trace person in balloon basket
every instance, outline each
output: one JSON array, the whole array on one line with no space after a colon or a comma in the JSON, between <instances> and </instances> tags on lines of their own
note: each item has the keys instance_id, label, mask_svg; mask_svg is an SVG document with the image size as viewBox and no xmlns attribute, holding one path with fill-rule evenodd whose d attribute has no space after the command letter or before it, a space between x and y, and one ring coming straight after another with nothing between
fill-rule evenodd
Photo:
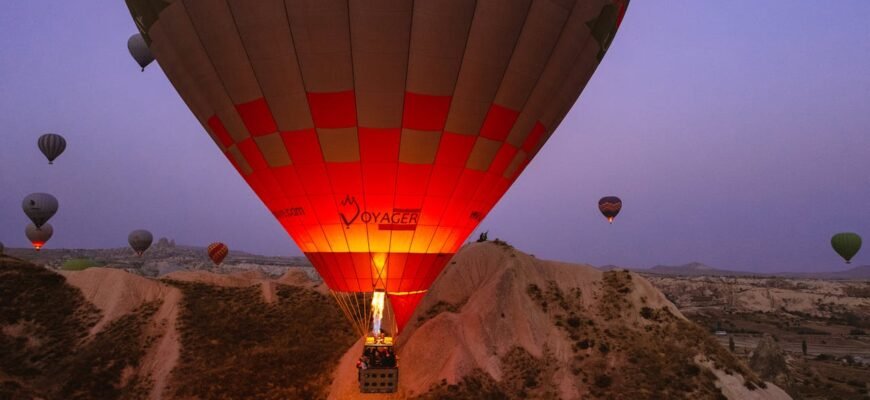
<instances>
[{"instance_id":1,"label":"person in balloon basket","mask_svg":"<svg viewBox=\"0 0 870 400\"><path fill-rule=\"evenodd\" d=\"M384 366L389 367L391 368L396 366L396 359L395 354L390 348L386 348L384 352Z\"/></svg>"},{"instance_id":2,"label":"person in balloon basket","mask_svg":"<svg viewBox=\"0 0 870 400\"><path fill-rule=\"evenodd\" d=\"M356 362L356 366L358 370L358 380L362 380L362 370L364 370L368 368L365 355L359 358L357 364Z\"/></svg>"}]
</instances>

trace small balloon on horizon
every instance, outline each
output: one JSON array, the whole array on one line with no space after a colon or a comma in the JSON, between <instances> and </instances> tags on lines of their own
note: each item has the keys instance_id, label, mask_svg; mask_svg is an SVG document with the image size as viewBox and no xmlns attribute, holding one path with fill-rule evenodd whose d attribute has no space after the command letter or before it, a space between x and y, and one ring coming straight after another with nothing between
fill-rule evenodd
<instances>
[{"instance_id":1,"label":"small balloon on horizon","mask_svg":"<svg viewBox=\"0 0 870 400\"><path fill-rule=\"evenodd\" d=\"M153 236L150 231L142 229L138 229L131 232L128 236L128 242L131 247L136 253L140 258L146 250L150 247L153 241Z\"/></svg>"},{"instance_id":2,"label":"small balloon on horizon","mask_svg":"<svg viewBox=\"0 0 870 400\"><path fill-rule=\"evenodd\" d=\"M219 242L215 242L210 244L207 248L207 254L208 256L216 266L220 265L224 259L228 254L228 247L223 243Z\"/></svg>"}]
</instances>

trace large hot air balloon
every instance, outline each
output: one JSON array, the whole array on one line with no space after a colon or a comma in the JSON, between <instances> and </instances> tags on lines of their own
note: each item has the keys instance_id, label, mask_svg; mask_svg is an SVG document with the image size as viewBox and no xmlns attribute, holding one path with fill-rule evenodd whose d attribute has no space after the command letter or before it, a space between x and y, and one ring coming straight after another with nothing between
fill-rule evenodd
<instances>
[{"instance_id":1,"label":"large hot air balloon","mask_svg":"<svg viewBox=\"0 0 870 400\"><path fill-rule=\"evenodd\" d=\"M47 223L39 227L32 223L27 225L25 232L26 236L36 251L39 251L44 245L53 235L53 227Z\"/></svg>"},{"instance_id":2,"label":"large hot air balloon","mask_svg":"<svg viewBox=\"0 0 870 400\"><path fill-rule=\"evenodd\" d=\"M209 257L215 265L220 265L224 259L228 254L228 247L223 243L215 242L208 245L207 249L207 253Z\"/></svg>"},{"instance_id":3,"label":"large hot air balloon","mask_svg":"<svg viewBox=\"0 0 870 400\"><path fill-rule=\"evenodd\" d=\"M140 256L149 248L153 241L153 235L148 230L133 230L128 236L128 242L131 247Z\"/></svg>"},{"instance_id":4,"label":"large hot air balloon","mask_svg":"<svg viewBox=\"0 0 870 400\"><path fill-rule=\"evenodd\" d=\"M22 207L24 212L27 216L35 225L38 228L47 222L56 212L58 208L58 201L53 195L46 193L31 193L24 198L22 202Z\"/></svg>"},{"instance_id":5,"label":"large hot air balloon","mask_svg":"<svg viewBox=\"0 0 870 400\"><path fill-rule=\"evenodd\" d=\"M384 310L381 299L388 298L400 331L439 272L546 142L573 105L602 58L622 20L628 0L413 0L202 0L194 1L126 0L145 41L174 87L220 149L311 261L341 305L361 297L375 299L372 308ZM367 330L377 309L342 307Z\"/></svg>"},{"instance_id":6,"label":"large hot air balloon","mask_svg":"<svg viewBox=\"0 0 870 400\"><path fill-rule=\"evenodd\" d=\"M851 259L857 254L861 247L862 241L861 237L858 234L850 232L836 233L831 239L831 244L834 250L845 260L847 264L851 264Z\"/></svg>"},{"instance_id":7,"label":"large hot air balloon","mask_svg":"<svg viewBox=\"0 0 870 400\"><path fill-rule=\"evenodd\" d=\"M622 202L620 198L613 196L607 196L601 198L598 203L598 207L601 213L607 218L608 222L612 224L614 219L618 214L622 207Z\"/></svg>"},{"instance_id":8,"label":"large hot air balloon","mask_svg":"<svg viewBox=\"0 0 870 400\"><path fill-rule=\"evenodd\" d=\"M62 154L66 147L66 140L60 135L52 133L46 133L39 137L37 144L40 150L48 160L49 164L53 164L53 161L61 154Z\"/></svg>"},{"instance_id":9,"label":"large hot air balloon","mask_svg":"<svg viewBox=\"0 0 870 400\"><path fill-rule=\"evenodd\" d=\"M140 67L142 71L154 60L154 58L145 40L142 35L137 33L133 35L129 38L127 43L128 49L131 55Z\"/></svg>"}]
</instances>

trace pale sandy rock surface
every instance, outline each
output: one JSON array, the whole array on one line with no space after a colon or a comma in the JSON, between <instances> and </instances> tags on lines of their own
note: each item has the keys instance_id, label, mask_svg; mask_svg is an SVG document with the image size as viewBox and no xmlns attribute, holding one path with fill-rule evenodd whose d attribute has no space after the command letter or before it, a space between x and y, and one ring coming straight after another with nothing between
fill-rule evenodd
<instances>
[{"instance_id":1,"label":"pale sandy rock surface","mask_svg":"<svg viewBox=\"0 0 870 400\"><path fill-rule=\"evenodd\" d=\"M716 376L718 380L717 386L721 388L723 394L730 400L786 400L793 399L784 390L772 384L768 383L765 388L757 388L750 390L745 386L746 381L742 376L735 374L728 374L724 371L716 368L712 363L699 357L698 363L710 369Z\"/></svg>"},{"instance_id":2,"label":"pale sandy rock surface","mask_svg":"<svg viewBox=\"0 0 870 400\"><path fill-rule=\"evenodd\" d=\"M649 276L648 279L675 299L684 310L699 306L708 306L709 300L719 300L735 311L748 312L774 312L782 310L803 313L818 317L829 317L831 307L838 309L848 309L866 312L870 311L870 296L849 296L849 289L866 286L866 282L856 281L827 281L815 279L750 277L689 277Z\"/></svg>"},{"instance_id":3,"label":"pale sandy rock surface","mask_svg":"<svg viewBox=\"0 0 870 400\"><path fill-rule=\"evenodd\" d=\"M474 371L480 369L497 381L503 380L502 358L515 347L521 347L534 357L546 357L561 367L554 373L559 399L583 399L588 393L587 388L576 383L576 377L569 372L574 353L571 342L565 335L526 293L529 284L544 287L554 281L566 294L573 288L580 288L581 303L594 310L601 302L602 272L590 266L543 261L517 251L488 243L468 245L459 253L438 278L412 318L399 342L400 372L400 391L395 395L359 395L354 364L362 351L359 343L347 352L337 370L331 390L331 399L382 399L405 398L423 394L442 381L455 384ZM666 309L679 318L684 318L674 306L645 279L632 275L632 291L626 295L628 302L656 309ZM770 385L769 392L752 393L754 397L741 397L749 390L742 388L742 377L725 376L720 383L724 393L731 399L748 398L788 399L782 391ZM441 312L417 327L417 321L431 309L447 304L456 312ZM636 312L620 322L637 327L648 323Z\"/></svg>"},{"instance_id":4,"label":"pale sandy rock surface","mask_svg":"<svg viewBox=\"0 0 870 400\"><path fill-rule=\"evenodd\" d=\"M153 301L161 301L160 307L150 320L146 329L148 334L158 338L156 344L150 347L142 359L139 374L150 377L153 383L149 392L149 399L161 399L172 370L176 365L180 351L179 337L176 327L181 292L176 288L164 284L158 281L131 274L121 270L106 268L90 268L82 271L61 271L68 283L80 289L85 298L101 310L102 318L92 329L92 334L98 332L114 319L132 312L144 304Z\"/></svg>"},{"instance_id":5,"label":"pale sandy rock surface","mask_svg":"<svg viewBox=\"0 0 870 400\"><path fill-rule=\"evenodd\" d=\"M177 290L154 280L131 274L121 270L110 268L91 268L81 271L60 271L70 284L80 289L85 298L102 311L102 319L92 328L91 333L99 332L107 324L119 317L129 313L145 303L164 299L172 292Z\"/></svg>"}]
</instances>

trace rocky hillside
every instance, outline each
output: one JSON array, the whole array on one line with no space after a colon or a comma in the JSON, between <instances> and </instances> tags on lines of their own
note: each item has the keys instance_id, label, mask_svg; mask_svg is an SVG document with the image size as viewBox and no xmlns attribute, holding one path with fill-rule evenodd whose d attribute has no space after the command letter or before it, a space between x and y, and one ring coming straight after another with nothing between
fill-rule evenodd
<instances>
[{"instance_id":1,"label":"rocky hillside","mask_svg":"<svg viewBox=\"0 0 870 400\"><path fill-rule=\"evenodd\" d=\"M341 354L352 344L354 337L341 312L320 284L312 283L303 272L290 273L278 279L268 279L259 274L219 275L203 272L173 273L157 281L117 269L99 268L60 273L9 257L0 257L0 362L0 399L73 399L256 398L262 399L325 398L332 372Z\"/></svg>"},{"instance_id":2,"label":"rocky hillside","mask_svg":"<svg viewBox=\"0 0 870 400\"><path fill-rule=\"evenodd\" d=\"M154 280L108 267L58 273L8 256L0 260L0 370L0 399L89 399L286 398L553 399L600 398L783 399L789 396L771 384L765 383L698 326L689 321L644 278L626 271L602 272L591 267L539 260L498 241L469 245L460 252L435 283L399 340L400 392L392 396L358 395L354 363L361 347L324 287L298 268L277 279L255 272L220 274L202 271L178 271Z\"/></svg>"},{"instance_id":3,"label":"rocky hillside","mask_svg":"<svg viewBox=\"0 0 870 400\"><path fill-rule=\"evenodd\" d=\"M797 399L870 399L870 306L870 282L860 281L804 279L769 277L696 277L648 276L649 280L680 308L684 315L712 332L719 331L716 337L725 347L734 344L735 353L756 371L773 380ZM773 374L770 367L759 367L757 355L759 351L765 354L774 354L782 350L786 372ZM773 370L781 370L782 363L777 362ZM764 356L767 360L779 358Z\"/></svg>"},{"instance_id":4,"label":"rocky hillside","mask_svg":"<svg viewBox=\"0 0 870 400\"><path fill-rule=\"evenodd\" d=\"M401 373L400 394L379 398L466 399L511 399L530 398L555 399L600 398L633 399L643 398L692 399L778 399L789 398L781 389L764 382L711 337L706 330L685 319L675 307L644 278L626 271L601 272L593 267L540 260L516 250L502 241L467 245L443 272L419 307L400 343ZM359 350L355 348L344 357L331 391L331 399L378 398L356 394L353 364Z\"/></svg>"}]
</instances>

